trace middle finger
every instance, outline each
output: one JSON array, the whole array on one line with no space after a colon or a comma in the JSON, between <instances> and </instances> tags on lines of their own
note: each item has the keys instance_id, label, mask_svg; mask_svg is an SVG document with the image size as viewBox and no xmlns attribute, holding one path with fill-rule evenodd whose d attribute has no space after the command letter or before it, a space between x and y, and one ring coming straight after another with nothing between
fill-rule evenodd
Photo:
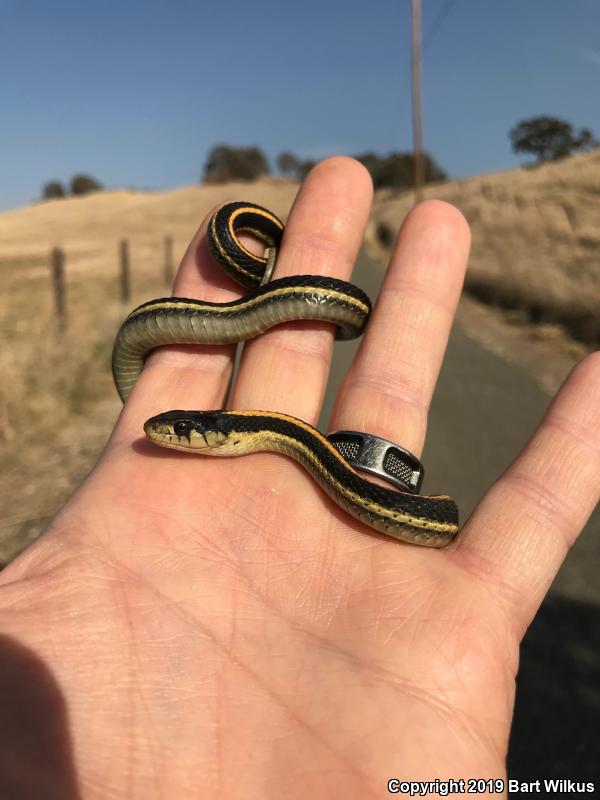
<instances>
[{"instance_id":1,"label":"middle finger","mask_svg":"<svg viewBox=\"0 0 600 800\"><path fill-rule=\"evenodd\" d=\"M344 279L349 278L360 247L370 208L372 193L371 179L364 167L350 158L335 157L322 162L312 170L302 186L290 215L277 264L275 277L279 278L294 274L329 275ZM318 418L329 369L333 345L334 327L330 323L302 322L279 325L245 346L238 377L231 399L231 408L277 411L290 414L313 423Z\"/></svg>"}]
</instances>

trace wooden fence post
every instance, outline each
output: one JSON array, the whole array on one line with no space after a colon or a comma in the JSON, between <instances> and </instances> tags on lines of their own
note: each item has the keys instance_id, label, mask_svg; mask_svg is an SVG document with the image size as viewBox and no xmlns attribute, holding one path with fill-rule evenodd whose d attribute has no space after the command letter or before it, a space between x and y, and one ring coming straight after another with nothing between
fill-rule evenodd
<instances>
[{"instance_id":1,"label":"wooden fence post","mask_svg":"<svg viewBox=\"0 0 600 800\"><path fill-rule=\"evenodd\" d=\"M172 236L169 235L165 237L164 250L164 272L165 284L170 290L174 281L173 266L173 241Z\"/></svg>"},{"instance_id":2,"label":"wooden fence post","mask_svg":"<svg viewBox=\"0 0 600 800\"><path fill-rule=\"evenodd\" d=\"M63 335L66 331L67 327L67 313L65 283L65 272L64 268L65 262L65 255L63 249L56 247L52 249L50 256L55 305L55 312L57 320L59 334Z\"/></svg>"},{"instance_id":3,"label":"wooden fence post","mask_svg":"<svg viewBox=\"0 0 600 800\"><path fill-rule=\"evenodd\" d=\"M129 248L127 239L120 242L120 294L122 302L128 302L130 299L130 271Z\"/></svg>"}]
</instances>

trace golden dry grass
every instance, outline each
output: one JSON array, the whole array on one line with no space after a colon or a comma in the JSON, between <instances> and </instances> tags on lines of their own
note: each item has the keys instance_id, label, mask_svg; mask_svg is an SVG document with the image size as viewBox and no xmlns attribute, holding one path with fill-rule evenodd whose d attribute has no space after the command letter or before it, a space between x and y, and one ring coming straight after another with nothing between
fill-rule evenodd
<instances>
[{"instance_id":1,"label":"golden dry grass","mask_svg":"<svg viewBox=\"0 0 600 800\"><path fill-rule=\"evenodd\" d=\"M457 206L465 215L473 230L473 244L466 285L471 293L489 303L524 310L532 321L561 322L574 336L595 345L600 339L600 148L592 152L532 169L522 169L467 179L428 187L424 196L443 199ZM376 201L369 232L370 245L380 255L386 253L402 220L413 203L412 193L396 194L381 191Z\"/></svg>"},{"instance_id":2,"label":"golden dry grass","mask_svg":"<svg viewBox=\"0 0 600 800\"><path fill-rule=\"evenodd\" d=\"M0 564L5 563L40 533L89 470L106 439L120 409L110 372L110 355L115 334L126 313L137 304L168 292L164 284L164 236L173 236L175 263L179 260L199 224L213 206L228 199L248 199L266 206L285 217L298 187L294 183L267 181L255 185L231 184L225 187L191 187L164 193L107 192L82 198L52 201L0 214L0 273L3 289L0 304L0 332L2 337L0 403ZM60 338L53 312L48 252L57 244L66 251L68 332ZM133 296L127 308L120 303L118 281L118 245L123 237L130 242Z\"/></svg>"}]
</instances>

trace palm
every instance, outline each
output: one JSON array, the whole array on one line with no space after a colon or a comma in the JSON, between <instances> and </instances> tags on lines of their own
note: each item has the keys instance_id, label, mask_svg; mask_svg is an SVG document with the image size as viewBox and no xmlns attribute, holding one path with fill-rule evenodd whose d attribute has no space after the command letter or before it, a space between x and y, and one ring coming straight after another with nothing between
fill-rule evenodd
<instances>
[{"instance_id":1,"label":"palm","mask_svg":"<svg viewBox=\"0 0 600 800\"><path fill-rule=\"evenodd\" d=\"M0 605L6 638L44 665L55 692L65 699L65 726L75 741L69 756L47 765L43 780L57 783L56 797L179 797L289 797L385 797L388 778L502 777L512 708L518 642L563 554L594 503L596 463L582 469L568 489L578 503L554 525L547 498L534 496L544 479L564 486L581 437L571 437L561 422L568 415L580 425L598 426L588 405L582 404L581 382L599 381L593 359L576 372L555 403L550 418L506 476L486 497L456 545L439 552L369 535L328 500L298 466L276 455L259 455L233 461L197 458L160 450L138 440L142 421L153 413L177 406L218 407L228 381L228 353L199 354L200 371L178 371L190 354L159 354L141 378L99 466L57 521L54 531L5 571ZM410 387L402 363L381 392L364 367L377 361L376 333L366 340L337 402L335 420L391 438L416 451L422 446L423 418L450 322L446 311L434 303L420 317L433 333L429 347L430 370L421 370L419 387ZM235 407L274 408L313 420L317 414L322 381L331 335L317 326L304 337L296 331L273 332L249 348L232 401ZM447 304L457 297L466 254L466 234L459 217L445 206L424 206L414 214L398 250L421 247L415 226L446 225L447 250L435 255L450 265L437 290ZM362 173L350 162L336 160L316 169L304 188L304 198L321 191L333 205L331 187L357 185L355 206L338 235L348 240L350 227L360 229L349 246L357 246L369 198ZM289 359L294 393L250 377L283 346ZM18 795L5 777L28 752L24 745L4 748L2 796L36 797L37 786ZM302 193L290 221L289 249L302 225ZM403 268L401 257L390 270L387 287L393 299ZM425 305L406 274L402 281L406 296ZM297 378L312 362L305 393L297 391ZM195 266L188 257L179 280L184 287ZM19 696L8 684L3 696ZM206 296L206 285L190 289Z\"/></svg>"}]
</instances>

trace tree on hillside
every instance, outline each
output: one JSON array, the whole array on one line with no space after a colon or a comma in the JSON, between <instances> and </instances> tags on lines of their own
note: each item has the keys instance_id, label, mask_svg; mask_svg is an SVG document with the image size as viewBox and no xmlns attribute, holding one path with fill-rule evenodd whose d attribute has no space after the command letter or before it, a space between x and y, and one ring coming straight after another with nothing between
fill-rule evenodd
<instances>
[{"instance_id":1,"label":"tree on hillside","mask_svg":"<svg viewBox=\"0 0 600 800\"><path fill-rule=\"evenodd\" d=\"M429 153L424 152L422 157L424 162L424 177L425 183L444 182L448 180L448 175L445 170L441 167Z\"/></svg>"},{"instance_id":2,"label":"tree on hillside","mask_svg":"<svg viewBox=\"0 0 600 800\"><path fill-rule=\"evenodd\" d=\"M296 175L298 180L302 181L315 166L317 162L310 160L306 160L299 163L296 170Z\"/></svg>"},{"instance_id":3,"label":"tree on hillside","mask_svg":"<svg viewBox=\"0 0 600 800\"><path fill-rule=\"evenodd\" d=\"M355 156L370 172L375 188L389 187L402 188L408 188L414 186L415 174L415 162L413 153L403 152L393 152L386 156L382 156L369 152ZM427 183L447 180L447 174L428 153L423 153L424 171L425 182Z\"/></svg>"},{"instance_id":4,"label":"tree on hillside","mask_svg":"<svg viewBox=\"0 0 600 800\"><path fill-rule=\"evenodd\" d=\"M300 165L300 161L292 152L284 151L277 156L276 163L278 169L281 175L289 178L293 178L297 176Z\"/></svg>"},{"instance_id":5,"label":"tree on hillside","mask_svg":"<svg viewBox=\"0 0 600 800\"><path fill-rule=\"evenodd\" d=\"M369 172L373 181L374 185L376 185L379 179L380 170L382 159L381 155L371 152L368 152L352 156L361 163Z\"/></svg>"},{"instance_id":6,"label":"tree on hillside","mask_svg":"<svg viewBox=\"0 0 600 800\"><path fill-rule=\"evenodd\" d=\"M233 180L251 181L270 173L268 160L259 147L237 148L225 145L217 145L210 151L204 168L203 181L207 183L221 183Z\"/></svg>"},{"instance_id":7,"label":"tree on hillside","mask_svg":"<svg viewBox=\"0 0 600 800\"><path fill-rule=\"evenodd\" d=\"M86 174L76 174L71 178L70 185L70 190L73 195L84 195L93 192L98 191L102 189L102 184L94 178Z\"/></svg>"},{"instance_id":8,"label":"tree on hillside","mask_svg":"<svg viewBox=\"0 0 600 800\"><path fill-rule=\"evenodd\" d=\"M45 183L42 189L42 199L48 199L63 198L66 196L66 192L65 188L61 182L56 180Z\"/></svg>"},{"instance_id":9,"label":"tree on hillside","mask_svg":"<svg viewBox=\"0 0 600 800\"><path fill-rule=\"evenodd\" d=\"M530 153L536 156L538 164L563 158L575 152L592 148L598 146L598 142L589 129L585 128L576 131L571 123L556 117L544 116L539 116L521 120L510 130L509 135L513 151L517 153Z\"/></svg>"}]
</instances>

